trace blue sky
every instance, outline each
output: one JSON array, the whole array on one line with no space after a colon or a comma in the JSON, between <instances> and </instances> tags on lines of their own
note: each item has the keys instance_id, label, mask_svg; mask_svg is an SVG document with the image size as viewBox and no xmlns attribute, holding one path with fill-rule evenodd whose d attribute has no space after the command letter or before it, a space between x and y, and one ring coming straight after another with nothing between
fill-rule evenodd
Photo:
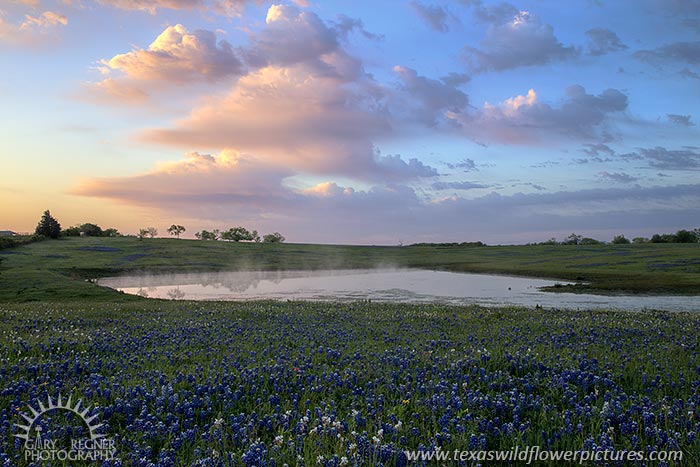
<instances>
[{"instance_id":1,"label":"blue sky","mask_svg":"<svg viewBox=\"0 0 700 467\"><path fill-rule=\"evenodd\" d=\"M2 159L0 228L30 232L44 209L50 208L64 226L91 221L129 233L148 226L186 225L188 236L199 230L244 225L262 232L281 231L293 242L394 244L398 242L483 240L489 243L522 243L577 233L606 240L622 232L629 237L696 227L700 218L700 115L700 0L597 1L593 0L500 2L480 1L274 2L237 0L14 0L0 6L0 116L0 155Z\"/></svg>"}]
</instances>

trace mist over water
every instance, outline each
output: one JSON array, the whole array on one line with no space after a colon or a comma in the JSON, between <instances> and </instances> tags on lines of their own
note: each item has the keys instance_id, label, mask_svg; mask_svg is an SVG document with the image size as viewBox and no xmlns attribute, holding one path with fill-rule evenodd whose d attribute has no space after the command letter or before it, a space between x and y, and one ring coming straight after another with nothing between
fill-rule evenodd
<instances>
[{"instance_id":1,"label":"mist over water","mask_svg":"<svg viewBox=\"0 0 700 467\"><path fill-rule=\"evenodd\" d=\"M655 309L674 311L699 311L698 297L688 296L599 295L543 292L539 288L565 282L553 280L482 274L470 274L414 269L383 269L340 270L243 271L120 276L99 279L98 284L132 294L153 298L187 300L286 300L341 301L364 300L398 303L437 303L461 305L476 304L495 306L519 305L526 306L541 306L547 308L644 310Z\"/></svg>"}]
</instances>

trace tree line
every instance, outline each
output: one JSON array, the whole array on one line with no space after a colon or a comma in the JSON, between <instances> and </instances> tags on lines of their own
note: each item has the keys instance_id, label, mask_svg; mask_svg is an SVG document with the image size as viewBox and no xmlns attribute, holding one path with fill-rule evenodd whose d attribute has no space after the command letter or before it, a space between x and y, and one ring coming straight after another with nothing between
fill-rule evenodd
<instances>
[{"instance_id":1,"label":"tree line","mask_svg":"<svg viewBox=\"0 0 700 467\"><path fill-rule=\"evenodd\" d=\"M122 235L117 229L113 228L102 229L99 225L92 223L85 223L62 229L58 220L51 215L50 210L45 210L35 230L35 235L50 238L81 236L98 237L117 237ZM244 241L270 243L280 243L285 241L285 237L278 232L266 234L261 237L256 230L250 231L244 227L239 226L223 231L216 229L211 231L203 230L195 233L195 238L202 240L239 242ZM141 228L136 236L140 239L149 238L155 238L158 234L158 229L154 227ZM173 223L167 230L169 234L179 239L181 234L185 233L187 227Z\"/></svg>"},{"instance_id":2,"label":"tree line","mask_svg":"<svg viewBox=\"0 0 700 467\"><path fill-rule=\"evenodd\" d=\"M51 238L57 238L61 236L71 237L76 236L107 237L116 237L121 235L117 229L113 228L102 229L99 225L92 223L86 223L62 229L58 220L51 215L50 210L46 210L40 219L35 230L35 235Z\"/></svg>"},{"instance_id":3,"label":"tree line","mask_svg":"<svg viewBox=\"0 0 700 467\"><path fill-rule=\"evenodd\" d=\"M654 234L650 238L644 237L635 237L631 239L626 238L624 234L615 235L609 243L616 244L633 244L656 243L700 243L700 227L693 230L679 230L675 233ZM594 245L605 244L606 242L572 233L562 241L558 241L553 237L546 241L538 243L540 245Z\"/></svg>"},{"instance_id":4,"label":"tree line","mask_svg":"<svg viewBox=\"0 0 700 467\"><path fill-rule=\"evenodd\" d=\"M215 241L220 240L224 241L241 242L241 241L271 243L281 243L285 241L285 237L278 232L263 235L261 238L256 230L249 231L247 228L240 226L223 231L214 228L212 231L204 230L198 232L194 234L196 239L208 241Z\"/></svg>"}]
</instances>

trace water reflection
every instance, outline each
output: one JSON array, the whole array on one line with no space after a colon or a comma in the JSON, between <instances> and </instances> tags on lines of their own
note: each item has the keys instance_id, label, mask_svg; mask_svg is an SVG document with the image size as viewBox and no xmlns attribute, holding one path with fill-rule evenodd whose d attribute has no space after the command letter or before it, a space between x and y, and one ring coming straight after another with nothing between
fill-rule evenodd
<instances>
[{"instance_id":1,"label":"water reflection","mask_svg":"<svg viewBox=\"0 0 700 467\"><path fill-rule=\"evenodd\" d=\"M253 300L262 299L285 300L370 300L392 302L430 303L541 306L551 308L613 308L634 310L653 309L684 311L700 311L698 296L607 296L543 292L538 288L553 285L557 281L508 276L481 274L468 274L412 269L393 270L264 271L249 271L127 276L99 279L98 284L150 298L202 300Z\"/></svg>"},{"instance_id":2,"label":"water reflection","mask_svg":"<svg viewBox=\"0 0 700 467\"><path fill-rule=\"evenodd\" d=\"M175 288L168 290L166 294L169 299L174 300L178 300L185 299L186 295L186 293L182 291L181 291L179 287L175 287Z\"/></svg>"}]
</instances>

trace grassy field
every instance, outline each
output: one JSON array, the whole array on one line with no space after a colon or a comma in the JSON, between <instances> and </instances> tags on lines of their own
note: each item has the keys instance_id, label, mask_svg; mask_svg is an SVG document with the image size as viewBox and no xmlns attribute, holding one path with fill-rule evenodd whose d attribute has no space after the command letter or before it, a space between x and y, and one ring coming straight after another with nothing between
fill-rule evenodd
<instances>
[{"instance_id":1,"label":"grassy field","mask_svg":"<svg viewBox=\"0 0 700 467\"><path fill-rule=\"evenodd\" d=\"M640 293L679 293L700 294L700 244L664 244L569 246L497 246L481 247L435 246L390 247L208 242L194 240L115 238L66 238L40 242L0 251L0 301L24 301L69 299L102 300L134 300L84 281L92 278L138 271L161 272L213 271L244 269L258 269L262 270L394 267L412 267L469 272L487 272L552 278L586 283L554 290L605 293L625 292Z\"/></svg>"},{"instance_id":2,"label":"grassy field","mask_svg":"<svg viewBox=\"0 0 700 467\"><path fill-rule=\"evenodd\" d=\"M700 288L700 245L643 245L476 247L362 247L280 244L239 244L168 239L73 238L34 243L0 251L0 467L37 466L26 459L28 448L19 437L22 414L60 394L84 399L103 425L99 430L114 441L116 452L103 466L170 467L397 466L478 465L474 462L409 461L410 452L513 449L539 445L542 450L598 451L681 452L684 460L571 464L575 465L700 466L700 318L694 313L580 311L358 303L265 302L235 303L148 300L111 291L85 279L138 271L160 272L247 269L310 269L402 266L540 276L592 282L586 290L605 292L697 292ZM84 426L69 416L48 412L30 425L61 446L85 435ZM528 465L555 466L561 462L535 461ZM53 462L49 465L96 465L92 463ZM479 465L525 465L521 463L483 462Z\"/></svg>"},{"instance_id":3,"label":"grassy field","mask_svg":"<svg viewBox=\"0 0 700 467\"><path fill-rule=\"evenodd\" d=\"M15 437L21 413L62 393L95 405L102 432L115 441L115 459L102 466L170 467L175 466L379 466L474 465L478 463L408 461L405 451L508 450L514 447L540 446L542 450L638 451L645 456L658 451L682 451L683 461L598 463L532 462L532 466L591 465L700 466L700 358L699 317L694 314L558 311L464 307L286 302L223 303L145 301L119 304L43 303L0 305L0 466L35 466L25 460L22 440ZM65 431L66 420L48 414L36 422L44 437L65 444L77 434ZM527 465L523 462L483 462L479 465Z\"/></svg>"}]
</instances>

